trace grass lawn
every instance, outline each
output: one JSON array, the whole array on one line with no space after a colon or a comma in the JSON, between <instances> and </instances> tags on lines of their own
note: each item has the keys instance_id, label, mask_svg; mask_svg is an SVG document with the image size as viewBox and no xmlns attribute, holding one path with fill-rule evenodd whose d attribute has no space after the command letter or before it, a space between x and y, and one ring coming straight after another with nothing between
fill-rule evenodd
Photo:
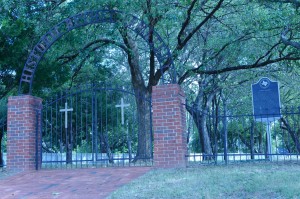
<instances>
[{"instance_id":1,"label":"grass lawn","mask_svg":"<svg viewBox=\"0 0 300 199\"><path fill-rule=\"evenodd\" d=\"M282 164L266 163L247 163L245 164L239 164L224 166L200 166L196 168L178 169L157 169L153 170L129 184L122 187L115 192L111 194L110 199L125 198L134 198L157 199L166 198L171 199L184 198L188 199L211 198L235 198L239 199L250 198L300 198L300 165L291 163Z\"/></svg>"}]
</instances>

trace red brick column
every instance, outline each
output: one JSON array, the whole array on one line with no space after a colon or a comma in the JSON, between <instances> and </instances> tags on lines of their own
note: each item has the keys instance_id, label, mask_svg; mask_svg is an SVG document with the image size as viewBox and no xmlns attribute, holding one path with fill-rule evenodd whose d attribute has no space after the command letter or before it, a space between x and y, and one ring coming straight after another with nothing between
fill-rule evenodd
<instances>
[{"instance_id":1,"label":"red brick column","mask_svg":"<svg viewBox=\"0 0 300 199\"><path fill-rule=\"evenodd\" d=\"M187 154L186 113L184 104L185 102L185 96L181 89L179 85L175 84L170 84L166 85L162 85L153 87L152 97L153 115L154 144L154 166L160 168L169 168L186 167L187 163L185 155Z\"/></svg>"},{"instance_id":2,"label":"red brick column","mask_svg":"<svg viewBox=\"0 0 300 199\"><path fill-rule=\"evenodd\" d=\"M36 155L38 155L38 169L41 164L40 156L41 158L40 146L36 147L36 134L38 129L38 134L40 137L40 122L41 116L40 112L42 108L42 99L27 95L17 96L9 97L8 102L7 125L7 166L8 170L19 171L36 170ZM38 119L39 123L37 128L37 116L38 114Z\"/></svg>"}]
</instances>

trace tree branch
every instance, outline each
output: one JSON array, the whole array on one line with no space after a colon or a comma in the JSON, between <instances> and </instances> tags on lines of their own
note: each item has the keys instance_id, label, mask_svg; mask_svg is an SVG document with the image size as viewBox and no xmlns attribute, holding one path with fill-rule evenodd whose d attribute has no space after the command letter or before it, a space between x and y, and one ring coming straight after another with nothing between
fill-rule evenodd
<instances>
[{"instance_id":1,"label":"tree branch","mask_svg":"<svg viewBox=\"0 0 300 199\"><path fill-rule=\"evenodd\" d=\"M190 6L187 11L187 16L185 20L182 25L181 29L178 34L177 38L178 42L178 45L182 46L183 45L182 42L181 37L183 37L185 29L186 29L190 22L191 14L192 11L197 1L198 0L193 0Z\"/></svg>"},{"instance_id":2,"label":"tree branch","mask_svg":"<svg viewBox=\"0 0 300 199\"><path fill-rule=\"evenodd\" d=\"M182 50L182 49L188 42L199 29L214 15L217 10L219 10L224 0L219 0L218 4L217 4L211 12L191 31L190 32L183 40L181 38L183 37L184 33L190 22L191 14L191 13L194 8L197 1L198 0L193 0L190 5L187 12L187 17L185 21L184 21L181 29L177 37L178 42L176 47L172 54L172 59L174 60L178 55L178 51ZM163 74L168 70L171 64L171 60L170 58L164 63L163 64L162 69L160 69L156 70L154 77L153 85L156 85L159 81Z\"/></svg>"},{"instance_id":3,"label":"tree branch","mask_svg":"<svg viewBox=\"0 0 300 199\"><path fill-rule=\"evenodd\" d=\"M80 63L75 69L71 79L71 82L69 88L70 90L72 87L72 85L75 79L79 73L79 72L87 59L91 56L89 55L88 55L85 57L84 58Z\"/></svg>"},{"instance_id":4,"label":"tree branch","mask_svg":"<svg viewBox=\"0 0 300 199\"><path fill-rule=\"evenodd\" d=\"M183 40L184 41L179 40L177 45L176 47L176 51L181 50L192 37L211 17L215 14L217 10L219 10L221 6L224 1L225 0L219 0L218 4L214 7L214 8L199 24L191 31L190 32ZM194 0L191 5L188 11L188 15L187 18L183 24L182 28L177 38L181 38L183 34L184 31L188 25L190 21L190 17L191 13L189 13L190 8L192 10L194 7L193 3L196 1Z\"/></svg>"},{"instance_id":5,"label":"tree branch","mask_svg":"<svg viewBox=\"0 0 300 199\"><path fill-rule=\"evenodd\" d=\"M222 52L228 47L233 44L242 40L246 40L245 38L250 35L252 34L250 33L248 33L244 35L236 39L237 40L230 41L222 46L216 53L215 51L215 54L208 60L212 60L217 58L221 53ZM203 64L200 65L196 68L191 69L187 70L186 71L179 79L178 82L178 84L182 84L186 78L190 77L193 74L203 66Z\"/></svg>"},{"instance_id":6,"label":"tree branch","mask_svg":"<svg viewBox=\"0 0 300 199\"><path fill-rule=\"evenodd\" d=\"M183 83L184 80L190 76L195 73L198 74L206 74L208 75L219 74L227 72L241 70L257 68L263 67L268 65L271 64L283 61L295 61L300 60L300 57L292 57L293 53L290 53L282 57L277 58L275 59L271 59L272 54L271 54L274 49L281 43L279 42L275 44L265 53L265 54L257 59L253 64L239 65L231 67L225 67L221 69L213 70L200 70L200 67L188 70L182 77L180 77L178 82L179 84Z\"/></svg>"},{"instance_id":7,"label":"tree branch","mask_svg":"<svg viewBox=\"0 0 300 199\"><path fill-rule=\"evenodd\" d=\"M80 55L80 52L82 52L86 50L93 45L96 44L100 43L104 45L108 45L111 44L116 46L122 49L127 53L129 53L129 49L124 45L121 43L117 42L113 40L107 39L97 39L85 45L83 48L79 50L75 53L71 55L65 55L67 54L62 55L56 59L57 61L62 60L63 60L62 66L63 65L73 60ZM95 49L91 50L94 51ZM98 46L97 49L99 48Z\"/></svg>"},{"instance_id":8,"label":"tree branch","mask_svg":"<svg viewBox=\"0 0 300 199\"><path fill-rule=\"evenodd\" d=\"M151 13L152 8L151 4L151 0L147 0L146 3L146 7L144 11L144 12L148 19L149 23L149 30L148 43L151 44L153 43L154 35L154 28L155 26L162 17L161 15L156 16ZM148 82L147 89L151 92L153 84L154 86L155 84L155 54L154 49L150 48L149 59L149 66L150 68L149 73L149 77Z\"/></svg>"},{"instance_id":9,"label":"tree branch","mask_svg":"<svg viewBox=\"0 0 300 199\"><path fill-rule=\"evenodd\" d=\"M296 148L299 154L300 150L300 144L298 136L297 137L295 130L294 132L286 119L282 117L281 119L280 117L280 120L284 126L281 125L281 128L287 130L290 135L291 135L292 139L294 142L296 146Z\"/></svg>"},{"instance_id":10,"label":"tree branch","mask_svg":"<svg viewBox=\"0 0 300 199\"><path fill-rule=\"evenodd\" d=\"M283 61L295 61L300 60L300 57L289 57L293 54L288 54L288 55L284 57L271 60L269 57L265 62L264 60L264 62L247 65L240 65L232 67L229 67L217 70L203 71L198 71L195 73L200 74L218 74L232 71L241 70L257 68L263 67L268 65L271 64Z\"/></svg>"},{"instance_id":11,"label":"tree branch","mask_svg":"<svg viewBox=\"0 0 300 199\"><path fill-rule=\"evenodd\" d=\"M300 43L292 41L289 40L286 35L291 31L289 27L287 27L282 31L281 36L281 41L286 45L287 45L291 46L300 50Z\"/></svg>"},{"instance_id":12,"label":"tree branch","mask_svg":"<svg viewBox=\"0 0 300 199\"><path fill-rule=\"evenodd\" d=\"M117 46L122 49L127 53L129 53L129 49L124 45L121 43L117 42L113 40L107 39L97 39L87 44L79 51L71 55L63 55L57 58L57 61L67 59L61 65L66 64L71 61L73 60L81 54L79 53L85 50L86 50L92 46L99 43L102 44L91 49L87 55L83 58L79 64L74 70L74 72L71 79L70 88L71 88L74 81L85 62L90 56L90 53L93 52L102 47L105 45L113 44L113 45Z\"/></svg>"},{"instance_id":13,"label":"tree branch","mask_svg":"<svg viewBox=\"0 0 300 199\"><path fill-rule=\"evenodd\" d=\"M131 78L134 89L146 89L145 82L143 78L142 72L141 72L139 64L139 57L138 50L136 44L132 39L125 29L120 29L120 33L122 37L127 49L131 49L126 52L131 75Z\"/></svg>"}]
</instances>

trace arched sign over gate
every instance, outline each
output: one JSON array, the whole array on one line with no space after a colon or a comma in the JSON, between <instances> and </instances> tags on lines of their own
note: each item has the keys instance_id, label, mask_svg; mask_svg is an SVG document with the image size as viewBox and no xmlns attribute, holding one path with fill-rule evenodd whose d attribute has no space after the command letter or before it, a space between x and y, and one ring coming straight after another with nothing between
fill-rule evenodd
<instances>
[{"instance_id":1,"label":"arched sign over gate","mask_svg":"<svg viewBox=\"0 0 300 199\"><path fill-rule=\"evenodd\" d=\"M21 77L19 85L19 94L24 94L26 93L31 94L33 80L34 78L35 72L39 63L47 51L52 45L56 41L66 34L74 29L85 26L90 24L105 23L113 23L122 22L122 25L133 31L145 40L153 50L157 59L160 64L161 75L163 82L164 80L163 73L168 70L171 69L170 75L172 83L176 83L176 76L175 69L171 54L169 49L157 32L153 31L153 43L149 43L148 40L150 32L149 26L143 21L132 15L124 13L120 11L112 10L98 10L96 11L89 11L75 15L65 19L50 29L47 33L43 35L39 41L34 47L26 61ZM126 19L126 21L122 21L122 19Z\"/></svg>"}]
</instances>

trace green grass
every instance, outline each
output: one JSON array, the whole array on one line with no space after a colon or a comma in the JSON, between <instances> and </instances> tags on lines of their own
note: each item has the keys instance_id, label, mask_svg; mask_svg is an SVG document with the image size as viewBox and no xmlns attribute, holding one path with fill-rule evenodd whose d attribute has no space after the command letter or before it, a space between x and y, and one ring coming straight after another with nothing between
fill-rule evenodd
<instances>
[{"instance_id":1,"label":"green grass","mask_svg":"<svg viewBox=\"0 0 300 199\"><path fill-rule=\"evenodd\" d=\"M222 166L204 166L195 168L179 169L159 169L151 171L143 176L126 185L110 195L109 199L126 198L144 198L157 199L166 198L175 199L186 198L190 199L209 198L281 198L300 198L300 165L294 164L251 163L245 164Z\"/></svg>"}]
</instances>

